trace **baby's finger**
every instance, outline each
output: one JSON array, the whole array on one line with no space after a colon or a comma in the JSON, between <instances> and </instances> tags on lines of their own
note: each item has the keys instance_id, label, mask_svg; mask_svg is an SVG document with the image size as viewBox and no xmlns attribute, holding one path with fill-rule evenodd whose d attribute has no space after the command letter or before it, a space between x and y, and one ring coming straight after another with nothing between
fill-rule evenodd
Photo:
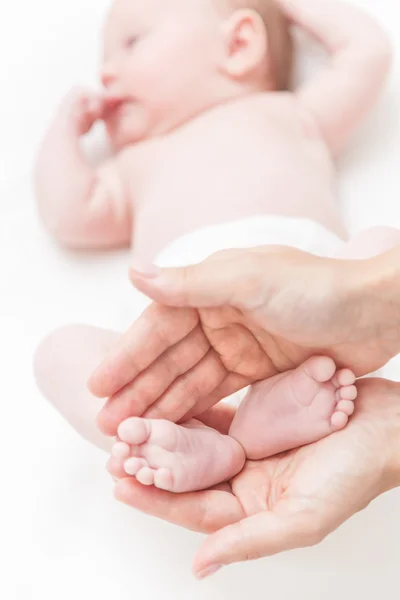
<instances>
[{"instance_id":1,"label":"baby's finger","mask_svg":"<svg viewBox=\"0 0 400 600\"><path fill-rule=\"evenodd\" d=\"M105 105L104 98L99 95L94 95L88 98L87 109L88 114L93 122L97 120L101 119L104 112Z\"/></svg>"}]
</instances>

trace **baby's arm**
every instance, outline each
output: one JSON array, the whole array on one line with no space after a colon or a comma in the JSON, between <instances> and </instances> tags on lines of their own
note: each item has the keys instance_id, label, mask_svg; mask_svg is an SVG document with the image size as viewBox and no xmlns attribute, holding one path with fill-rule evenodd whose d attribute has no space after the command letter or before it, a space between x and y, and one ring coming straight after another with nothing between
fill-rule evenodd
<instances>
[{"instance_id":1,"label":"baby's arm","mask_svg":"<svg viewBox=\"0 0 400 600\"><path fill-rule=\"evenodd\" d=\"M296 94L303 106L312 114L332 152L336 155L376 101L390 67L392 54L391 44L386 34L374 20L362 11L348 4L334 0L277 0L285 13L292 22L325 46L331 56L330 64L315 77L301 86Z\"/></svg>"},{"instance_id":2,"label":"baby's arm","mask_svg":"<svg viewBox=\"0 0 400 600\"><path fill-rule=\"evenodd\" d=\"M42 144L36 169L36 184L38 209L46 227L59 242L74 248L110 248L128 245L130 241L132 224L130 204L126 196L113 160L97 169L90 166L80 146L80 138L88 132L104 111L104 101L100 96L82 91L75 90L65 98Z\"/></svg>"}]
</instances>

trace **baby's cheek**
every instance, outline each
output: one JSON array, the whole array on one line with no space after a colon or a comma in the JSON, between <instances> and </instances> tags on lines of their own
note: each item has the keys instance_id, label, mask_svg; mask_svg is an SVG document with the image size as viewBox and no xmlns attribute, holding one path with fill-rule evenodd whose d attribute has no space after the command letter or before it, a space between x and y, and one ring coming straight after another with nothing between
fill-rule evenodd
<instances>
[{"instance_id":1,"label":"baby's cheek","mask_svg":"<svg viewBox=\"0 0 400 600\"><path fill-rule=\"evenodd\" d=\"M167 65L169 70L165 71L166 63L163 50L153 46L151 49L144 49L142 52L138 49L134 64L132 66L133 70L132 74L132 80L134 85L143 86L151 89L154 84L167 78L171 69L171 64Z\"/></svg>"},{"instance_id":2,"label":"baby's cheek","mask_svg":"<svg viewBox=\"0 0 400 600\"><path fill-rule=\"evenodd\" d=\"M138 76L144 86L151 90L163 90L168 95L176 89L177 83L182 82L186 79L185 73L188 70L192 71L191 58L179 44L173 40L168 40L168 44L161 39L159 44L152 44L152 48L142 54L138 66Z\"/></svg>"}]
</instances>

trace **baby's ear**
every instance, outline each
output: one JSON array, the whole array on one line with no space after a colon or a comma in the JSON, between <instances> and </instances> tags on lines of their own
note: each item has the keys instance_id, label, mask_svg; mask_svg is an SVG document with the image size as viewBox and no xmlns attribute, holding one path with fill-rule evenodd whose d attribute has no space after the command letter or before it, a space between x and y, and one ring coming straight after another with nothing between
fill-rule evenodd
<instances>
[{"instance_id":1,"label":"baby's ear","mask_svg":"<svg viewBox=\"0 0 400 600\"><path fill-rule=\"evenodd\" d=\"M266 64L268 47L268 43L266 27L262 17L254 10L244 9L235 11L223 24L224 47L224 56L221 67L224 72L234 78L240 78L248 75Z\"/></svg>"}]
</instances>

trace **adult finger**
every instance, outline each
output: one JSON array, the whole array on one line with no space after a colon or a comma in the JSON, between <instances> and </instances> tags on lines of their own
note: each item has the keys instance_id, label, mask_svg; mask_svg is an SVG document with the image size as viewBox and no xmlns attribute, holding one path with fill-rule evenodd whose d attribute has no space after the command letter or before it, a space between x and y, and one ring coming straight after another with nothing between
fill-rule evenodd
<instances>
[{"instance_id":1,"label":"adult finger","mask_svg":"<svg viewBox=\"0 0 400 600\"><path fill-rule=\"evenodd\" d=\"M212 490L179 494L175 494L152 487L143 486L134 479L130 478L124 478L117 482L114 491L116 499L130 506L143 512L197 532L210 533L237 521L244 516L243 509L235 496L228 491Z\"/></svg>"},{"instance_id":2,"label":"adult finger","mask_svg":"<svg viewBox=\"0 0 400 600\"><path fill-rule=\"evenodd\" d=\"M192 409L187 412L181 420L188 420L192 418L196 418L201 419L203 414L222 400L226 399L236 393L241 391L253 382L253 381L246 377L235 373L230 373L222 383L210 394L201 399L194 405Z\"/></svg>"},{"instance_id":3,"label":"adult finger","mask_svg":"<svg viewBox=\"0 0 400 600\"><path fill-rule=\"evenodd\" d=\"M206 425L213 428L226 435L229 431L231 424L236 413L236 408L227 404L221 403L203 413L202 415L198 416L198 420L202 421Z\"/></svg>"},{"instance_id":4,"label":"adult finger","mask_svg":"<svg viewBox=\"0 0 400 600\"><path fill-rule=\"evenodd\" d=\"M213 394L215 391L228 376L227 371L216 352L211 348L206 356L192 369L177 379L160 399L155 402L143 415L147 418L167 419L175 422L181 420L199 402ZM223 398L219 397L215 399L214 404Z\"/></svg>"},{"instance_id":5,"label":"adult finger","mask_svg":"<svg viewBox=\"0 0 400 600\"><path fill-rule=\"evenodd\" d=\"M131 327L126 334L122 336L106 358L94 372L89 379L88 386L91 392L96 396L101 398L114 395L139 374L148 367L168 349L182 340L198 325L199 319L198 313L193 310L176 310L154 304L145 310L139 318Z\"/></svg>"},{"instance_id":6,"label":"adult finger","mask_svg":"<svg viewBox=\"0 0 400 600\"><path fill-rule=\"evenodd\" d=\"M135 287L158 302L167 305L179 307L214 307L226 305L231 305L239 307L256 305L262 301L264 290L264 283L268 273L268 268L271 264L271 255L274 247L269 246L264 248L257 248L242 250L231 250L218 252L199 264L181 268L148 270L148 272L131 269L130 276ZM288 252L287 248L280 252Z\"/></svg>"},{"instance_id":7,"label":"adult finger","mask_svg":"<svg viewBox=\"0 0 400 600\"><path fill-rule=\"evenodd\" d=\"M277 510L271 511L267 510L230 525L210 536L203 544L196 557L194 565L194 573L201 578L213 573L222 566L241 561L252 560L296 548L314 545L320 542L328 532L326 525L315 511L309 510L297 510L281 511Z\"/></svg>"},{"instance_id":8,"label":"adult finger","mask_svg":"<svg viewBox=\"0 0 400 600\"><path fill-rule=\"evenodd\" d=\"M200 327L196 327L187 337L170 348L153 363L113 396L109 398L100 412L97 419L97 425L105 435L116 435L117 428L122 421L131 416L143 416L146 410L167 393L169 389L173 389L177 380L188 373L192 372L192 380L196 375L196 366L205 358L211 370L215 362L206 357L209 352L209 343ZM179 412L177 416L168 413L165 418L176 421L183 412ZM176 402L182 401L179 396Z\"/></svg>"}]
</instances>

